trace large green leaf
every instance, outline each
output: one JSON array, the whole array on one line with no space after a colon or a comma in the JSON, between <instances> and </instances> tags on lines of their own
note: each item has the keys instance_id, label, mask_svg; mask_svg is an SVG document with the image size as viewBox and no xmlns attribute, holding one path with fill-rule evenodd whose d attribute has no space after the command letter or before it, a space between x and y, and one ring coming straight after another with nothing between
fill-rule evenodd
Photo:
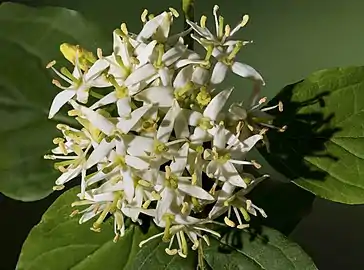
<instances>
[{"instance_id":1,"label":"large green leaf","mask_svg":"<svg viewBox=\"0 0 364 270\"><path fill-rule=\"evenodd\" d=\"M77 12L61 8L43 8L37 9L10 3L0 4L0 40L1 44L0 57L0 118L2 122L0 126L0 192L12 198L27 201L40 199L48 195L52 190L52 186L58 174L52 167L52 162L44 161L42 157L52 148L52 138L58 135L55 126L57 122L67 122L71 120L65 116L59 115L51 121L47 119L48 109L53 98L58 91L51 83L53 75L44 67L50 60L62 58L58 46L64 42L79 44L91 50L103 45L108 50L108 35L103 35L99 33L97 28L82 18Z\"/></svg>"},{"instance_id":2,"label":"large green leaf","mask_svg":"<svg viewBox=\"0 0 364 270\"><path fill-rule=\"evenodd\" d=\"M271 146L271 153L263 153L273 167L303 188L321 197L334 201L350 204L359 204L364 203L364 74L364 67L349 67L347 68L335 68L316 72L303 81L287 87L273 100L272 104L281 99L285 106L284 112L277 117L275 124L279 126L288 124L288 129L283 133L268 132Z\"/></svg>"},{"instance_id":3,"label":"large green leaf","mask_svg":"<svg viewBox=\"0 0 364 270\"><path fill-rule=\"evenodd\" d=\"M127 270L134 269L196 269L197 261L197 254L191 251L186 260L178 256L170 256L165 253L166 243L161 242L161 238L148 242L141 250L138 246L139 242L160 231L155 227L150 225L148 232L134 225L128 228L124 237L120 239L117 243L113 243L113 225L111 220L105 222L100 233L96 233L90 230L90 224L79 225L77 218L69 216L71 209L70 205L76 197L78 186L64 193L55 202L45 213L41 221L30 233L22 248L17 268L19 270L59 270L106 269L110 270L123 269ZM205 256L206 262L211 268L216 270L225 269L315 269L313 263L297 245L288 241L283 235L271 229L265 228L251 241L251 236L248 232L238 233L233 239L244 246L237 246L232 244L231 237L225 241L231 245L221 253L219 241L212 239L210 247L205 247ZM231 268L236 265L243 268Z\"/></svg>"},{"instance_id":4,"label":"large green leaf","mask_svg":"<svg viewBox=\"0 0 364 270\"><path fill-rule=\"evenodd\" d=\"M58 198L55 202L45 213L41 221L30 233L22 248L17 268L19 270L77 270L88 269L86 270L99 269L117 270L124 269L154 270L165 269L195 269L196 261L191 251L187 259L183 259L178 256L170 256L165 253L166 244L162 243L160 238L154 241L149 241L141 250L138 246L139 242L154 234L159 231L151 225L148 232L144 233L139 227L131 226L127 230L125 236L116 243L113 242L113 225L111 221L104 224L100 233L96 233L90 230L90 224L79 225L76 217L71 218L69 215L72 210L70 205L75 199L78 188L74 188L66 192Z\"/></svg>"},{"instance_id":5,"label":"large green leaf","mask_svg":"<svg viewBox=\"0 0 364 270\"><path fill-rule=\"evenodd\" d=\"M236 231L230 233L220 241L215 240L211 241L211 245L205 249L204 255L206 263L213 269L225 269L258 270L266 269L269 270L293 270L297 269L312 270L317 269L310 257L296 244L290 241L282 234L274 230L267 227L261 227L259 231L252 231L249 233L245 231Z\"/></svg>"}]
</instances>

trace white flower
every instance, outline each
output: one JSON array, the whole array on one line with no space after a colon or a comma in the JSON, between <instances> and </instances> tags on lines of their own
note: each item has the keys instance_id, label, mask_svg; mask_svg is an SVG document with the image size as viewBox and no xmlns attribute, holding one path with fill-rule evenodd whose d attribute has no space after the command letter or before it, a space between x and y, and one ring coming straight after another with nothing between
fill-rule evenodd
<instances>
[{"instance_id":1,"label":"white flower","mask_svg":"<svg viewBox=\"0 0 364 270\"><path fill-rule=\"evenodd\" d=\"M65 81L71 85L67 87L62 86L57 80L53 80L53 83L60 88L64 90L57 94L52 103L49 113L49 118L52 118L60 109L64 105L69 101L75 96L77 100L82 103L87 103L88 100L89 90L92 87L106 87L110 85L101 75L104 70L108 67L108 63L101 59L96 61L87 72L83 73L80 68L78 62L78 55L76 51L76 55L75 68L71 74L65 67L61 69L61 72L57 71L53 66L56 62L54 61L48 64L46 68L51 68L55 73Z\"/></svg>"},{"instance_id":2,"label":"white flower","mask_svg":"<svg viewBox=\"0 0 364 270\"><path fill-rule=\"evenodd\" d=\"M213 128L218 120L219 115L230 95L233 89L234 88L230 88L223 91L217 94L210 102L202 113L195 111L189 111L191 112L184 111L184 113L188 114L188 124L195 127L193 134L189 137L192 143L201 143L207 141L211 139L211 134L214 130Z\"/></svg>"},{"instance_id":3,"label":"white flower","mask_svg":"<svg viewBox=\"0 0 364 270\"><path fill-rule=\"evenodd\" d=\"M249 222L250 218L249 213L256 216L258 210L263 217L267 217L267 216L263 209L260 208L255 205L249 200L244 196L247 194L259 183L268 177L267 174L261 177L256 179L250 175L246 175L245 177L249 178L249 181L252 181L247 189L242 189L234 194L235 187L227 182L224 183L221 190L218 193L218 197L217 201L212 209L209 214L209 219L215 219L228 211L228 215L224 219L226 224L231 227L235 227L237 225L230 219L231 215L231 210L233 210L238 222L237 228L243 229L249 226L248 224L244 224L242 221L241 214L245 222Z\"/></svg>"},{"instance_id":4,"label":"white flower","mask_svg":"<svg viewBox=\"0 0 364 270\"><path fill-rule=\"evenodd\" d=\"M228 181L231 185L244 188L247 188L247 185L237 170L234 165L236 164L241 165L254 165L254 163L247 161L239 159L239 160L232 158L232 151L236 151L238 146L240 153L244 154L249 151L256 143L258 141L262 139L262 135L255 135L249 138L237 146L231 147L227 147L227 143L225 129L222 125L219 125L213 139L212 149L206 149L204 152L204 160L210 160L206 167L206 174L211 178L215 178L221 181Z\"/></svg>"}]
</instances>

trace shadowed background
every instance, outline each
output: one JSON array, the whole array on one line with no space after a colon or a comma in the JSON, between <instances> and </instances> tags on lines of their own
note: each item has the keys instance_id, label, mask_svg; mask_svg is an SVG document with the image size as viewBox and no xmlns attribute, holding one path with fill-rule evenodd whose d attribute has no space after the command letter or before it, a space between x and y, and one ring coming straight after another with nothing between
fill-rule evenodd
<instances>
[{"instance_id":1,"label":"shadowed background","mask_svg":"<svg viewBox=\"0 0 364 270\"><path fill-rule=\"evenodd\" d=\"M226 22L234 26L245 12L251 16L247 27L239 32L239 36L255 42L243 49L239 56L240 60L251 65L261 72L267 83L263 93L271 98L285 85L296 82L312 72L320 69L339 66L360 65L364 64L364 2L356 0L343 1L339 0L326 1L306 0L224 0L196 0L196 20L203 14L209 17L208 25L212 23L212 8L215 3L220 5L220 10ZM364 269L364 263L362 259L364 236L362 229L364 225L364 206L348 206L316 199L312 211L297 227L291 235L312 257L320 270L339 269ZM149 8L151 12L156 13L170 6L179 7L180 1L174 0L163 0L153 1L143 0L127 1L105 0L101 1L71 0L41 0L26 1L16 1L30 5L50 5L63 6L80 11L90 20L100 24L105 30L110 32L122 22L127 22L130 30L138 31L140 25L139 16L143 8ZM24 204L0 197L0 235L2 250L0 270L14 269L15 262L22 243L31 227L38 222L42 213L56 196L38 202ZM241 79L231 74L228 85L237 85L234 95L240 99L245 97L250 83L240 81Z\"/></svg>"}]
</instances>

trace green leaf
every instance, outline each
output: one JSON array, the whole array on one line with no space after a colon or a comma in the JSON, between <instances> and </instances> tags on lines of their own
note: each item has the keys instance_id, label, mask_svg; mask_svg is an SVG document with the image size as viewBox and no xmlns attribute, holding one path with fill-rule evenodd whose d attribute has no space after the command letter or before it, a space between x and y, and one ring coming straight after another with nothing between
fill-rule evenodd
<instances>
[{"instance_id":1,"label":"green leaf","mask_svg":"<svg viewBox=\"0 0 364 270\"><path fill-rule=\"evenodd\" d=\"M60 136L55 127L58 122L69 123L71 119L60 114L51 121L47 119L48 111L53 98L59 90L50 83L54 75L44 68L50 60L63 58L58 48L61 43L66 42L80 45L90 50L94 50L99 46L108 47L108 35L104 36L99 33L97 28L85 20L77 12L61 8L43 8L37 9L10 3L0 4L0 40L1 44L0 57L0 118L3 122L0 126L0 192L12 198L25 201L37 200L49 195L52 191L53 184L58 174L52 167L52 162L43 160L43 156L53 147L52 142L53 137ZM65 64L61 60L60 65Z\"/></svg>"},{"instance_id":2,"label":"green leaf","mask_svg":"<svg viewBox=\"0 0 364 270\"><path fill-rule=\"evenodd\" d=\"M206 248L204 253L207 264L213 269L231 269L254 270L268 269L271 270L290 270L299 269L312 270L317 269L313 262L298 245L290 241L283 235L277 231L266 227L262 227L261 231L249 233L244 231L233 231L224 239L223 244L216 240L211 240L211 246Z\"/></svg>"},{"instance_id":3,"label":"green leaf","mask_svg":"<svg viewBox=\"0 0 364 270\"><path fill-rule=\"evenodd\" d=\"M364 67L349 67L323 70L316 72L301 82L288 86L280 92L271 103L272 105L281 99L285 105L284 112L278 115L274 124L278 126L287 125L288 129L284 133L268 132L271 148L271 153L267 153L262 149L263 154L273 167L301 187L325 199L348 204L360 204L364 203L364 121Z\"/></svg>"},{"instance_id":4,"label":"green leaf","mask_svg":"<svg viewBox=\"0 0 364 270\"><path fill-rule=\"evenodd\" d=\"M77 216L72 218L69 215L72 210L70 204L75 200L79 187L76 187L62 194L46 212L37 226L33 228L23 246L18 263L17 270L80 270L85 269L89 270L98 269L118 270L122 269L126 270L141 269L139 270L180 269L195 269L196 265L195 254L191 252L186 260L178 256L170 256L165 253L166 243L161 242L161 238L150 241L141 248L138 245L141 241L158 232L158 228L151 226L146 234L138 227L133 225L128 228L124 237L120 239L116 244L113 241L114 234L112 221L108 221L103 224L101 233L97 233L90 230L91 223L79 225Z\"/></svg>"}]
</instances>

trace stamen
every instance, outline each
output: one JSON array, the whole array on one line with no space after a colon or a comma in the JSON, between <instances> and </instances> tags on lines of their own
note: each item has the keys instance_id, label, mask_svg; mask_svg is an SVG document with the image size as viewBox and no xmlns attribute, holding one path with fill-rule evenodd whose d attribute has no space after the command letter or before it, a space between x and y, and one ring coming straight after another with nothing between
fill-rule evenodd
<instances>
[{"instance_id":1,"label":"stamen","mask_svg":"<svg viewBox=\"0 0 364 270\"><path fill-rule=\"evenodd\" d=\"M177 254L178 253L177 249L173 249L165 248L166 255L167 254L171 256L173 256Z\"/></svg>"},{"instance_id":2,"label":"stamen","mask_svg":"<svg viewBox=\"0 0 364 270\"><path fill-rule=\"evenodd\" d=\"M101 48L97 48L97 57L100 59L104 58L103 57L103 52Z\"/></svg>"},{"instance_id":3,"label":"stamen","mask_svg":"<svg viewBox=\"0 0 364 270\"><path fill-rule=\"evenodd\" d=\"M206 24L207 18L205 15L202 15L200 21L200 25L202 28L206 28Z\"/></svg>"},{"instance_id":4,"label":"stamen","mask_svg":"<svg viewBox=\"0 0 364 270\"><path fill-rule=\"evenodd\" d=\"M215 21L216 34L218 37L219 31L219 22L217 12L219 10L219 6L217 5L216 4L213 8L213 13Z\"/></svg>"},{"instance_id":5,"label":"stamen","mask_svg":"<svg viewBox=\"0 0 364 270\"><path fill-rule=\"evenodd\" d=\"M73 217L77 215L78 213L79 215L79 210L75 210L71 212L73 213L70 214L70 217Z\"/></svg>"},{"instance_id":6,"label":"stamen","mask_svg":"<svg viewBox=\"0 0 364 270\"><path fill-rule=\"evenodd\" d=\"M227 24L225 27L225 31L224 35L226 38L230 36L231 30L230 25Z\"/></svg>"},{"instance_id":7,"label":"stamen","mask_svg":"<svg viewBox=\"0 0 364 270\"><path fill-rule=\"evenodd\" d=\"M55 62L57 61L53 60L47 64L46 67L48 69L52 67L57 63Z\"/></svg>"},{"instance_id":8,"label":"stamen","mask_svg":"<svg viewBox=\"0 0 364 270\"><path fill-rule=\"evenodd\" d=\"M63 185L56 185L55 187L54 185L52 189L55 191L59 191L64 189L66 187Z\"/></svg>"},{"instance_id":9,"label":"stamen","mask_svg":"<svg viewBox=\"0 0 364 270\"><path fill-rule=\"evenodd\" d=\"M177 10L171 7L169 7L169 9L174 17L178 18L179 16L179 14Z\"/></svg>"},{"instance_id":10,"label":"stamen","mask_svg":"<svg viewBox=\"0 0 364 270\"><path fill-rule=\"evenodd\" d=\"M126 24L127 23L122 23L120 28L125 35L128 35L128 30Z\"/></svg>"},{"instance_id":11,"label":"stamen","mask_svg":"<svg viewBox=\"0 0 364 270\"><path fill-rule=\"evenodd\" d=\"M235 223L226 216L225 215L224 220L225 224L229 226L230 227L234 227L237 225Z\"/></svg>"},{"instance_id":12,"label":"stamen","mask_svg":"<svg viewBox=\"0 0 364 270\"><path fill-rule=\"evenodd\" d=\"M113 242L116 243L117 243L120 237L120 234L116 234L114 238L113 237Z\"/></svg>"},{"instance_id":13,"label":"stamen","mask_svg":"<svg viewBox=\"0 0 364 270\"><path fill-rule=\"evenodd\" d=\"M278 107L280 112L283 112L283 103L280 101L279 100Z\"/></svg>"},{"instance_id":14,"label":"stamen","mask_svg":"<svg viewBox=\"0 0 364 270\"><path fill-rule=\"evenodd\" d=\"M142 206L142 208L146 209L150 206L151 202L152 201L148 200L144 202Z\"/></svg>"},{"instance_id":15,"label":"stamen","mask_svg":"<svg viewBox=\"0 0 364 270\"><path fill-rule=\"evenodd\" d=\"M256 168L259 169L262 167L261 165L254 160L251 160L252 165Z\"/></svg>"},{"instance_id":16,"label":"stamen","mask_svg":"<svg viewBox=\"0 0 364 270\"><path fill-rule=\"evenodd\" d=\"M148 10L146 9L145 8L141 15L141 20L143 23L143 24L147 22L147 18L146 18L148 14Z\"/></svg>"},{"instance_id":17,"label":"stamen","mask_svg":"<svg viewBox=\"0 0 364 270\"><path fill-rule=\"evenodd\" d=\"M219 17L219 23L218 34L218 38L222 38L223 37L224 23L224 17L220 16Z\"/></svg>"},{"instance_id":18,"label":"stamen","mask_svg":"<svg viewBox=\"0 0 364 270\"><path fill-rule=\"evenodd\" d=\"M239 209L241 213L243 216L243 217L246 222L249 222L250 220L251 219L249 214L245 208L241 207ZM249 200L246 201L247 207L248 209L248 202Z\"/></svg>"}]
</instances>

